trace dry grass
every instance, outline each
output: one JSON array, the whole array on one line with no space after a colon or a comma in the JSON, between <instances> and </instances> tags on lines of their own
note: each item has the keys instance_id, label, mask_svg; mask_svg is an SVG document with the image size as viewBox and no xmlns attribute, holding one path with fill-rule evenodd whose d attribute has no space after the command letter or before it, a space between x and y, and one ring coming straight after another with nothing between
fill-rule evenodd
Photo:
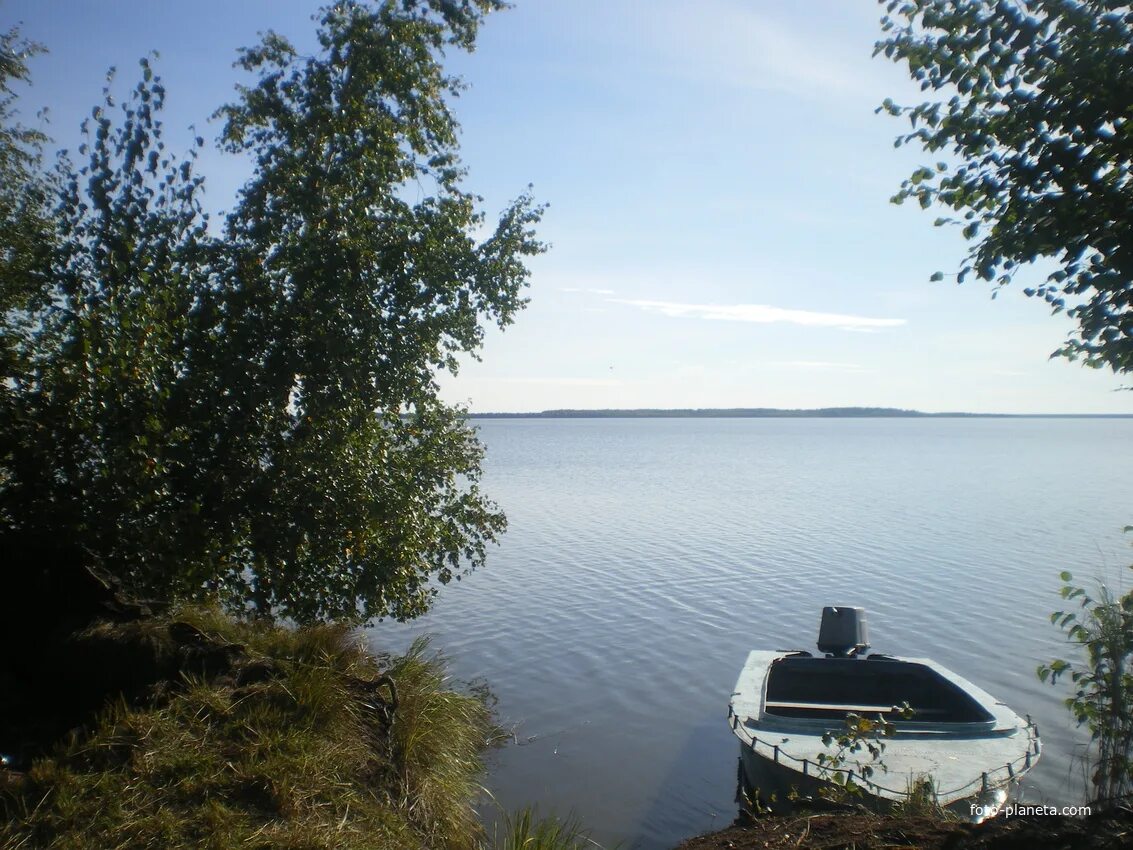
<instances>
[{"instance_id":1,"label":"dry grass","mask_svg":"<svg viewBox=\"0 0 1133 850\"><path fill-rule=\"evenodd\" d=\"M450 690L442 659L421 643L386 667L347 629L329 626L295 630L233 621L213 610L180 611L175 618L96 628L88 637L135 647L142 641L162 664L192 657L176 681L156 682L145 701L114 700L91 727L60 744L52 755L37 760L27 774L0 781L0 847L70 850L113 848L247 848L251 850L338 848L474 848L483 836L472 808L482 774L481 754L493 727L484 698ZM387 673L396 684L397 706L393 710L391 689L379 680Z\"/></svg>"}]
</instances>

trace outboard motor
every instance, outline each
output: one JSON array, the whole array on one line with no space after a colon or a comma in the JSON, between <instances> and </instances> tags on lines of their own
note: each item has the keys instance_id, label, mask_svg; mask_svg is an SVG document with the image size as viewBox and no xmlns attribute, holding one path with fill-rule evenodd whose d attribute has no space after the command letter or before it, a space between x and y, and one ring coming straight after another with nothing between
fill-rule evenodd
<instances>
[{"instance_id":1,"label":"outboard motor","mask_svg":"<svg viewBox=\"0 0 1133 850\"><path fill-rule=\"evenodd\" d=\"M870 647L865 610L859 607L828 607L823 608L817 647L820 651L838 657L849 657L857 655Z\"/></svg>"}]
</instances>

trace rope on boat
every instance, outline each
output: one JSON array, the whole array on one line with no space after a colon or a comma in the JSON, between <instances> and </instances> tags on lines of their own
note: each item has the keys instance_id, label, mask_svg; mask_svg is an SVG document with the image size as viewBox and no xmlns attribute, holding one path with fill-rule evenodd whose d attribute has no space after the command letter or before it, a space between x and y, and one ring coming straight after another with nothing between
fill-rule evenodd
<instances>
[{"instance_id":1,"label":"rope on boat","mask_svg":"<svg viewBox=\"0 0 1133 850\"><path fill-rule=\"evenodd\" d=\"M853 768L841 768L815 764L805 758L801 759L784 752L780 746L761 739L751 733L729 705L728 717L733 731L755 754L778 763L783 759L799 764L803 775L811 775L809 769L812 763L817 769L816 777L825 778L835 773L844 774L856 783L889 795L908 798L912 795L911 789L901 790L891 789L860 775ZM947 791L935 791L937 797L962 799L970 795L961 793L979 786L980 793L1007 785L1016 779L1015 771L1021 768L1025 771L1031 767L1034 758L1040 754L1041 746L1037 727L1028 714L1026 729L1029 741L1025 755L1009 763L982 773L980 777L955 789ZM757 745L770 750L770 756L759 751Z\"/></svg>"}]
</instances>

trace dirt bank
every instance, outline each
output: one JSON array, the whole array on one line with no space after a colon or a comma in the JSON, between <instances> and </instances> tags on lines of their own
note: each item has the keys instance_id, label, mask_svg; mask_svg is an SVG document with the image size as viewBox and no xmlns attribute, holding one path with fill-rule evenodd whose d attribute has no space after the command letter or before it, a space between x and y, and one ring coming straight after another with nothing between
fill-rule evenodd
<instances>
[{"instance_id":1,"label":"dirt bank","mask_svg":"<svg viewBox=\"0 0 1133 850\"><path fill-rule=\"evenodd\" d=\"M977 826L922 817L904 818L871 814L821 814L809 816L770 817L735 825L730 828L686 841L677 850L893 850L897 848L916 848L920 850L1104 850L1115 848L1133 848L1133 812L1125 811L1083 818L1056 816L998 818Z\"/></svg>"}]
</instances>

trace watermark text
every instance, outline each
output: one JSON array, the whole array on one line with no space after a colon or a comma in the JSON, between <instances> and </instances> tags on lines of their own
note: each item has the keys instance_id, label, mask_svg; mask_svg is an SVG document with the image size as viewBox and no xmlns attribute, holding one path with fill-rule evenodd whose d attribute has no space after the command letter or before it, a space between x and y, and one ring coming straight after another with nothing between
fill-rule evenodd
<instances>
[{"instance_id":1,"label":"watermark text","mask_svg":"<svg viewBox=\"0 0 1133 850\"><path fill-rule=\"evenodd\" d=\"M1048 805L1005 804L1001 806L993 805L982 805L973 803L969 805L971 816L982 819L995 817L1001 814L1006 818L1017 817L1052 816L1090 816L1092 807L1086 805L1069 806L1059 807Z\"/></svg>"}]
</instances>

